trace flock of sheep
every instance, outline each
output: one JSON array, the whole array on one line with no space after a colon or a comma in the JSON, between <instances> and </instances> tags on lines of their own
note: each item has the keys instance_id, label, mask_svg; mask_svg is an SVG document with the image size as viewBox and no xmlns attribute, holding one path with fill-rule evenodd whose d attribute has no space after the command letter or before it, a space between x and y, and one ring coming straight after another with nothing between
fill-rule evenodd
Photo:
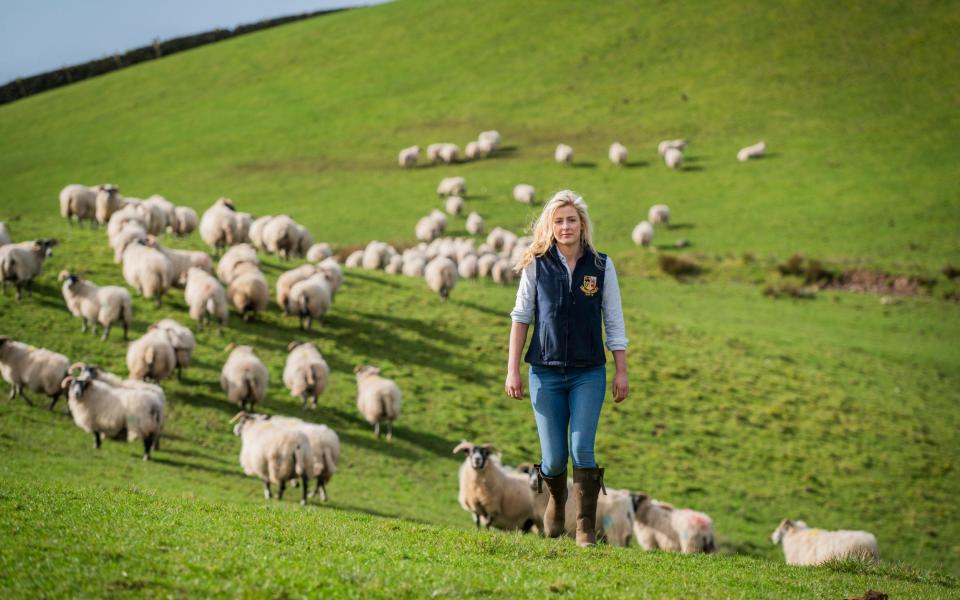
<instances>
[{"instance_id":1,"label":"flock of sheep","mask_svg":"<svg viewBox=\"0 0 960 600\"><path fill-rule=\"evenodd\" d=\"M257 250L284 258L306 257L307 263L284 272L277 280L275 299L283 314L296 316L306 331L329 310L345 276L328 243L315 243L308 230L287 215L258 217L238 211L230 199L220 198L198 219L196 212L155 195L145 200L123 197L115 185L69 185L60 193L60 213L67 220L106 226L108 240L128 285L158 305L169 288L182 285L190 317L200 329L212 323L226 327L230 305L246 321L268 307L271 292L260 267ZM91 364L72 363L66 356L0 336L0 375L11 384L11 399L27 390L50 396L50 410L65 392L75 425L93 435L98 449L103 438L143 441L145 460L158 448L164 425L165 394L159 383L175 372L180 379L197 344L191 330L173 319L162 319L129 345L126 360L129 376L126 380ZM307 502L310 479L317 481L310 497L320 494L322 500L339 461L340 439L330 427L293 418L255 413L269 386L268 371L252 346L230 346L220 382L228 400L240 407L233 432L241 438L240 464L246 474L263 480L265 496L281 498L288 483L302 485L302 504ZM402 251L376 240L346 257L345 266L424 278L431 289L446 300L459 278L489 277L502 285L515 280L514 265L532 240L496 226L479 245L473 238L444 238L449 217L460 217L465 210L466 184L464 177L446 177L436 189L447 213L435 209L417 222L413 232L419 244ZM542 531L547 497L532 465L504 466L494 446L462 442L453 451L467 454L459 472L459 501L477 525L507 530ZM651 499L645 493L605 488L598 504L598 537L613 545L628 546L632 537L643 549L709 553L715 548L713 522L707 514ZM133 299L126 287L97 285L77 274L62 270L59 277L67 310L81 321L81 331L103 329L101 340L107 339L114 324L122 325L126 341L133 318ZM878 558L876 538L867 532L810 530L802 521L783 520L771 538L782 545L789 564L818 564L834 558ZM383 425L389 440L403 400L400 387L371 365L356 367L357 407L379 438ZM58 242L51 238L13 244L5 224L0 221L0 283L29 291ZM283 385L306 406L316 408L331 371L314 344L291 342L283 372ZM184 237L198 229L201 237L220 258L215 268L208 253L167 248L157 240L165 232ZM655 226L670 223L670 208L658 203L632 233L635 244L650 245ZM489 156L502 144L499 132L487 130L467 145L463 157L471 160ZM686 140L667 140L657 148L668 168L679 168ZM446 143L429 145L427 155L432 162L455 163L461 158L458 145ZM535 203L534 186L519 183L512 191L516 202ZM468 213L465 225L468 234L482 235L486 224L477 212ZM421 150L416 146L400 151L399 162L402 167L415 167ZM624 165L628 149L616 142L608 150L611 163ZM741 161L764 154L763 141L738 152ZM561 143L554 154L559 163L573 162L573 148ZM568 502L567 535L574 536L573 502Z\"/></svg>"}]
</instances>

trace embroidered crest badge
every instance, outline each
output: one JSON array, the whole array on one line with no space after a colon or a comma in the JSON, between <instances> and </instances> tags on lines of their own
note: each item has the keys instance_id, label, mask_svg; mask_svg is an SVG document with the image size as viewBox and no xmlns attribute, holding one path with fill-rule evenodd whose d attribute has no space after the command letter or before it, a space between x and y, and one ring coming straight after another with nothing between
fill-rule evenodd
<instances>
[{"instance_id":1,"label":"embroidered crest badge","mask_svg":"<svg viewBox=\"0 0 960 600\"><path fill-rule=\"evenodd\" d=\"M593 276L584 276L580 289L586 296L591 296L597 293L598 289L597 282L597 278Z\"/></svg>"}]
</instances>

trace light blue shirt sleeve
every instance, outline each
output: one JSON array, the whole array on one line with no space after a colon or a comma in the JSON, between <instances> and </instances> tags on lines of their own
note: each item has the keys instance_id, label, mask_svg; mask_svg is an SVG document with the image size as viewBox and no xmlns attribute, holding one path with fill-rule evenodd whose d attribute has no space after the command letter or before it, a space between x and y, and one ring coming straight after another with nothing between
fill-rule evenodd
<instances>
[{"instance_id":1,"label":"light blue shirt sleeve","mask_svg":"<svg viewBox=\"0 0 960 600\"><path fill-rule=\"evenodd\" d=\"M533 321L535 313L536 279L536 261L531 261L522 271L514 308L510 313L512 321L529 324Z\"/></svg>"},{"instance_id":2,"label":"light blue shirt sleeve","mask_svg":"<svg viewBox=\"0 0 960 600\"><path fill-rule=\"evenodd\" d=\"M604 285L602 295L602 310L604 327L606 334L606 346L610 351L625 350L628 344L628 340L626 336L624 318L621 302L621 298L616 271L612 259L607 256L604 278Z\"/></svg>"}]
</instances>

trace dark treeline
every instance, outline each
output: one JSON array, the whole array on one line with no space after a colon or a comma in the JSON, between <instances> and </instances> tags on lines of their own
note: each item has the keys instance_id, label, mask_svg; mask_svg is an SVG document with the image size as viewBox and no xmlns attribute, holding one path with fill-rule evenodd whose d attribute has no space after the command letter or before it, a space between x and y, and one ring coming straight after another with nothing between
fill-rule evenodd
<instances>
[{"instance_id":1,"label":"dark treeline","mask_svg":"<svg viewBox=\"0 0 960 600\"><path fill-rule=\"evenodd\" d=\"M54 70L26 78L18 78L0 87L0 104L4 104L48 90L107 73L133 65L237 36L303 19L342 11L347 9L332 9L264 20L255 23L237 26L233 29L217 29L198 34L180 37L165 41L156 40L153 44L130 50L124 53Z\"/></svg>"}]
</instances>

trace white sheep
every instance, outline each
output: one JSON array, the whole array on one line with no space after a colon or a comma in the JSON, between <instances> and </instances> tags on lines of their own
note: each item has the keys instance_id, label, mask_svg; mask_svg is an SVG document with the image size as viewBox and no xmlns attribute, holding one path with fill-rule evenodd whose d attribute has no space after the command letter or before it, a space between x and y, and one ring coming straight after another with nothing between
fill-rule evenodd
<instances>
[{"instance_id":1,"label":"white sheep","mask_svg":"<svg viewBox=\"0 0 960 600\"><path fill-rule=\"evenodd\" d=\"M479 256L477 262L477 278L485 278L491 276L494 265L500 260L496 254L488 253L484 253Z\"/></svg>"},{"instance_id":2,"label":"white sheep","mask_svg":"<svg viewBox=\"0 0 960 600\"><path fill-rule=\"evenodd\" d=\"M482 526L506 530L529 531L534 524L533 503L529 488L528 475L518 471L506 470L501 464L497 449L491 444L476 445L463 441L452 450L454 454L462 452L467 456L459 469L459 486L458 501L463 509L472 514L477 530Z\"/></svg>"},{"instance_id":3,"label":"white sheep","mask_svg":"<svg viewBox=\"0 0 960 600\"><path fill-rule=\"evenodd\" d=\"M436 163L439 159L439 152L443 145L442 143L429 144L426 150L428 160L432 163Z\"/></svg>"},{"instance_id":4,"label":"white sheep","mask_svg":"<svg viewBox=\"0 0 960 600\"><path fill-rule=\"evenodd\" d=\"M356 250L348 255L345 260L344 265L349 268L359 268L362 262L364 251L362 250Z\"/></svg>"},{"instance_id":5,"label":"white sheep","mask_svg":"<svg viewBox=\"0 0 960 600\"><path fill-rule=\"evenodd\" d=\"M11 385L9 397L12 401L19 394L27 404L33 405L24 392L24 388L34 392L43 393L51 397L49 409L53 409L62 391L61 383L66 375L71 363L66 356L41 348L35 348L4 335L0 337L0 376Z\"/></svg>"},{"instance_id":6,"label":"white sheep","mask_svg":"<svg viewBox=\"0 0 960 600\"><path fill-rule=\"evenodd\" d=\"M123 207L124 202L116 186L109 184L105 184L98 187L96 191L95 204L95 217L97 222L102 225L107 225L112 215Z\"/></svg>"},{"instance_id":7,"label":"white sheep","mask_svg":"<svg viewBox=\"0 0 960 600\"><path fill-rule=\"evenodd\" d=\"M770 537L774 544L782 543L786 563L793 565L816 565L833 560L879 560L879 552L876 537L871 533L865 531L849 530L832 531L808 528L806 522L784 519Z\"/></svg>"},{"instance_id":8,"label":"white sheep","mask_svg":"<svg viewBox=\"0 0 960 600\"><path fill-rule=\"evenodd\" d=\"M174 351L177 376L178 381L182 379L182 370L188 368L192 354L196 346L195 338L192 332L186 327L172 319L163 319L150 326L151 330L155 329L164 333L168 340Z\"/></svg>"},{"instance_id":9,"label":"white sheep","mask_svg":"<svg viewBox=\"0 0 960 600\"><path fill-rule=\"evenodd\" d=\"M293 250L294 255L300 257L306 257L307 253L314 243L314 238L307 228L301 224L295 222L295 228L297 236L297 242L295 247Z\"/></svg>"},{"instance_id":10,"label":"white sheep","mask_svg":"<svg viewBox=\"0 0 960 600\"><path fill-rule=\"evenodd\" d=\"M438 197L457 195L462 197L466 195L466 191L465 178L461 176L457 176L453 177L447 177L441 180L437 188L437 193Z\"/></svg>"},{"instance_id":11,"label":"white sheep","mask_svg":"<svg viewBox=\"0 0 960 600\"><path fill-rule=\"evenodd\" d=\"M475 160L484 156L484 154L479 144L475 141L471 141L465 146L464 153L464 157L469 160Z\"/></svg>"},{"instance_id":12,"label":"white sheep","mask_svg":"<svg viewBox=\"0 0 960 600\"><path fill-rule=\"evenodd\" d=\"M676 139L674 140L667 140L661 141L658 145L658 153L662 158L668 149L672 148L677 150L682 151L687 147L688 143L686 139Z\"/></svg>"},{"instance_id":13,"label":"white sheep","mask_svg":"<svg viewBox=\"0 0 960 600\"><path fill-rule=\"evenodd\" d=\"M515 201L526 204L533 204L535 201L535 189L532 185L526 184L519 184L513 187L513 197Z\"/></svg>"},{"instance_id":14,"label":"white sheep","mask_svg":"<svg viewBox=\"0 0 960 600\"><path fill-rule=\"evenodd\" d=\"M420 147L416 145L411 147L405 148L400 151L398 157L399 167L410 168L415 166L419 158L420 152Z\"/></svg>"},{"instance_id":15,"label":"white sheep","mask_svg":"<svg viewBox=\"0 0 960 600\"><path fill-rule=\"evenodd\" d=\"M257 356L253 347L244 345L238 346L231 344L225 349L231 352L221 371L220 385L227 394L228 400L239 405L242 411L247 411L248 404L251 413L256 404L263 402L269 380L269 375L265 366Z\"/></svg>"},{"instance_id":16,"label":"white sheep","mask_svg":"<svg viewBox=\"0 0 960 600\"><path fill-rule=\"evenodd\" d=\"M158 235L166 231L168 227L172 227L176 219L175 208L174 204L165 198L159 195L153 195L143 201L140 206L141 210L149 212L149 218L147 218L148 232L153 235Z\"/></svg>"},{"instance_id":17,"label":"white sheep","mask_svg":"<svg viewBox=\"0 0 960 600\"><path fill-rule=\"evenodd\" d=\"M122 207L110 216L107 226L107 235L111 240L115 237L126 227L130 224L136 224L145 231L147 230L146 223L136 204L129 204Z\"/></svg>"},{"instance_id":18,"label":"white sheep","mask_svg":"<svg viewBox=\"0 0 960 600\"><path fill-rule=\"evenodd\" d=\"M61 216L67 219L72 224L72 219L76 218L77 223L81 224L84 220L89 220L93 228L96 224L96 200L98 187L90 187L80 184L67 185L60 193L59 198Z\"/></svg>"},{"instance_id":19,"label":"white sheep","mask_svg":"<svg viewBox=\"0 0 960 600\"><path fill-rule=\"evenodd\" d=\"M0 221L0 246L8 245L12 243L12 239L9 233L7 225L5 222Z\"/></svg>"},{"instance_id":20,"label":"white sheep","mask_svg":"<svg viewBox=\"0 0 960 600\"><path fill-rule=\"evenodd\" d=\"M488 148L488 152L498 149L501 144L502 139L500 133L495 130L482 131L478 136L478 143L484 148Z\"/></svg>"},{"instance_id":21,"label":"white sheep","mask_svg":"<svg viewBox=\"0 0 960 600\"><path fill-rule=\"evenodd\" d=\"M442 301L446 301L450 293L456 284L458 276L457 267L454 261L444 256L438 256L426 264L424 272L425 279L429 287L435 292L439 294Z\"/></svg>"},{"instance_id":22,"label":"white sheep","mask_svg":"<svg viewBox=\"0 0 960 600\"><path fill-rule=\"evenodd\" d=\"M437 154L441 161L447 164L452 164L458 161L460 149L456 144L446 143L442 145Z\"/></svg>"},{"instance_id":23,"label":"white sheep","mask_svg":"<svg viewBox=\"0 0 960 600\"><path fill-rule=\"evenodd\" d=\"M152 237L148 239L147 245L156 249L162 253L171 262L171 280L173 284L182 285L186 284L187 273L190 268L199 268L213 274L213 265L211 257L206 253L201 251L181 250L169 248L163 246Z\"/></svg>"},{"instance_id":24,"label":"white sheep","mask_svg":"<svg viewBox=\"0 0 960 600\"><path fill-rule=\"evenodd\" d=\"M397 275L402 273L403 265L404 261L402 255L395 255L390 257L384 270L387 274Z\"/></svg>"},{"instance_id":25,"label":"white sheep","mask_svg":"<svg viewBox=\"0 0 960 600\"><path fill-rule=\"evenodd\" d=\"M402 403L402 394L398 385L392 380L380 376L380 369L369 365L359 365L355 370L357 385L357 406L360 413L368 422L374 426L374 434L379 438L381 434L381 424L386 423L387 427L386 440L392 439L393 422L399 417Z\"/></svg>"},{"instance_id":26,"label":"white sheep","mask_svg":"<svg viewBox=\"0 0 960 600\"><path fill-rule=\"evenodd\" d=\"M332 304L332 291L324 273L316 273L310 277L294 284L291 289L286 313L299 316L299 328L304 331L311 331L314 318L320 320L329 310Z\"/></svg>"},{"instance_id":27,"label":"white sheep","mask_svg":"<svg viewBox=\"0 0 960 600\"><path fill-rule=\"evenodd\" d=\"M253 245L256 249L265 251L266 249L263 239L263 232L266 226L271 221L273 217L268 215L257 218L251 224L248 233L249 243Z\"/></svg>"},{"instance_id":28,"label":"white sheep","mask_svg":"<svg viewBox=\"0 0 960 600\"><path fill-rule=\"evenodd\" d=\"M139 221L126 221L123 225L119 232L109 238L110 245L114 251L114 262L118 264L122 262L123 253L129 245L136 242L147 244L149 237L145 229Z\"/></svg>"},{"instance_id":29,"label":"white sheep","mask_svg":"<svg viewBox=\"0 0 960 600\"><path fill-rule=\"evenodd\" d=\"M313 470L313 460L309 440L303 432L291 427L273 423L271 418L264 415L250 415L242 412L233 419L239 420L234 429L234 433L241 438L240 464L246 475L260 478L264 484L264 495L267 500L272 499L271 484L278 485L277 499L281 501L288 481L299 479L302 483L302 498L300 504L305 505L307 501L308 487L308 479Z\"/></svg>"},{"instance_id":30,"label":"white sheep","mask_svg":"<svg viewBox=\"0 0 960 600\"><path fill-rule=\"evenodd\" d=\"M443 234L444 223L431 215L420 218L415 227L415 236L418 241L427 242L432 241Z\"/></svg>"},{"instance_id":31,"label":"white sheep","mask_svg":"<svg viewBox=\"0 0 960 600\"><path fill-rule=\"evenodd\" d=\"M715 550L713 523L709 516L701 512L689 509L678 509L668 504L649 498L644 492L630 494L635 514L634 533L640 547L649 550L659 550L689 553L704 552L709 553Z\"/></svg>"},{"instance_id":32,"label":"white sheep","mask_svg":"<svg viewBox=\"0 0 960 600\"><path fill-rule=\"evenodd\" d=\"M109 336L113 323L118 321L122 323L124 340L128 339L128 331L133 321L132 299L127 289L117 286L98 286L91 281L80 277L67 271L62 271L57 278L63 283L62 293L70 313L81 319L81 331L85 333L90 324L96 336L98 324L104 328L100 341L105 341Z\"/></svg>"},{"instance_id":33,"label":"white sheep","mask_svg":"<svg viewBox=\"0 0 960 600\"><path fill-rule=\"evenodd\" d=\"M511 284L515 280L516 274L513 268L513 264L510 260L501 258L492 265L490 272L491 277L494 282L503 285Z\"/></svg>"},{"instance_id":34,"label":"white sheep","mask_svg":"<svg viewBox=\"0 0 960 600\"><path fill-rule=\"evenodd\" d=\"M250 213L240 212L236 212L236 232L235 243L245 243L249 242L249 231L252 226L253 217Z\"/></svg>"},{"instance_id":35,"label":"white sheep","mask_svg":"<svg viewBox=\"0 0 960 600\"><path fill-rule=\"evenodd\" d=\"M185 236L190 234L197 229L198 223L198 216L195 210L189 207L181 206L177 206L174 212L174 219L171 225L173 234L177 236Z\"/></svg>"},{"instance_id":36,"label":"white sheep","mask_svg":"<svg viewBox=\"0 0 960 600\"><path fill-rule=\"evenodd\" d=\"M310 264L306 264L286 271L279 276L276 283L276 302L280 307L284 314L288 314L288 302L291 289L295 284L308 278L320 271L318 267Z\"/></svg>"},{"instance_id":37,"label":"white sheep","mask_svg":"<svg viewBox=\"0 0 960 600\"><path fill-rule=\"evenodd\" d=\"M631 237L634 243L639 246L649 246L651 243L653 238L654 232L653 226L647 221L642 221L634 227Z\"/></svg>"},{"instance_id":38,"label":"white sheep","mask_svg":"<svg viewBox=\"0 0 960 600\"><path fill-rule=\"evenodd\" d=\"M145 380L149 379L158 382L168 377L177 367L176 353L169 339L163 330L149 330L140 338L130 343L126 356L126 363L131 379Z\"/></svg>"},{"instance_id":39,"label":"white sheep","mask_svg":"<svg viewBox=\"0 0 960 600\"><path fill-rule=\"evenodd\" d=\"M30 296L32 296L33 281L41 274L44 261L53 255L53 249L59 242L55 239L38 239L38 240L7 244L0 247L0 284L4 292L7 283L12 282L16 288L16 299L20 300L22 296L22 288L26 288Z\"/></svg>"},{"instance_id":40,"label":"white sheep","mask_svg":"<svg viewBox=\"0 0 960 600\"><path fill-rule=\"evenodd\" d=\"M559 144L555 150L555 161L562 164L568 164L573 162L573 150L571 146L564 144Z\"/></svg>"},{"instance_id":41,"label":"white sheep","mask_svg":"<svg viewBox=\"0 0 960 600\"><path fill-rule=\"evenodd\" d=\"M330 284L332 293L334 297L342 285L344 280L343 270L335 257L331 256L317 263L317 267L326 275L327 279Z\"/></svg>"},{"instance_id":42,"label":"white sheep","mask_svg":"<svg viewBox=\"0 0 960 600\"><path fill-rule=\"evenodd\" d=\"M406 259L404 259L402 269L402 275L410 277L423 277L426 265L426 260L422 257L416 256Z\"/></svg>"},{"instance_id":43,"label":"white sheep","mask_svg":"<svg viewBox=\"0 0 960 600\"><path fill-rule=\"evenodd\" d=\"M467 232L473 235L479 235L483 233L484 229L484 219L476 212L471 212L467 217L465 227Z\"/></svg>"},{"instance_id":44,"label":"white sheep","mask_svg":"<svg viewBox=\"0 0 960 600\"><path fill-rule=\"evenodd\" d=\"M368 243L364 250L361 262L361 267L365 269L376 270L382 269L385 265L389 255L388 244L375 240Z\"/></svg>"},{"instance_id":45,"label":"white sheep","mask_svg":"<svg viewBox=\"0 0 960 600\"><path fill-rule=\"evenodd\" d=\"M245 262L251 266L259 270L260 266L260 262L253 247L248 244L243 243L231 247L220 259L217 266L217 276L224 284L229 285L245 268L240 268Z\"/></svg>"},{"instance_id":46,"label":"white sheep","mask_svg":"<svg viewBox=\"0 0 960 600\"><path fill-rule=\"evenodd\" d=\"M274 416L269 419L276 425L293 428L304 434L308 439L312 456L313 469L310 476L316 478L316 487L309 497L313 497L320 493L322 502L327 500L326 486L335 474L340 453L340 442L339 437L332 429L325 425L307 422L297 418L289 417Z\"/></svg>"},{"instance_id":47,"label":"white sheep","mask_svg":"<svg viewBox=\"0 0 960 600\"><path fill-rule=\"evenodd\" d=\"M668 206L663 204L656 204L649 209L648 214L648 219L651 224L669 224L671 216L670 210Z\"/></svg>"},{"instance_id":48,"label":"white sheep","mask_svg":"<svg viewBox=\"0 0 960 600\"><path fill-rule=\"evenodd\" d=\"M664 162L667 167L673 169L677 169L681 168L683 161L683 155L681 151L672 147L666 149L663 156Z\"/></svg>"},{"instance_id":49,"label":"white sheep","mask_svg":"<svg viewBox=\"0 0 960 600\"><path fill-rule=\"evenodd\" d=\"M140 242L135 242L128 245L124 251L122 258L124 278L128 285L134 288L145 298L154 298L156 306L160 306L162 297L172 286L173 282L174 270L172 262L161 252Z\"/></svg>"},{"instance_id":50,"label":"white sheep","mask_svg":"<svg viewBox=\"0 0 960 600\"><path fill-rule=\"evenodd\" d=\"M233 277L226 290L227 298L229 302L245 321L249 321L256 317L256 313L266 310L269 303L269 287L265 277L258 267L248 262L244 262L237 265L233 272Z\"/></svg>"},{"instance_id":51,"label":"white sheep","mask_svg":"<svg viewBox=\"0 0 960 600\"><path fill-rule=\"evenodd\" d=\"M124 381L112 375L107 376L95 366L80 365L80 371L77 376L69 375L63 379L62 388L68 392L70 414L78 427L94 435L96 449L100 449L102 436L120 441L143 440L145 461L150 459L151 450L156 449L163 430L165 397L161 388L155 385Z\"/></svg>"},{"instance_id":52,"label":"white sheep","mask_svg":"<svg viewBox=\"0 0 960 600\"><path fill-rule=\"evenodd\" d=\"M204 242L214 248L214 257L227 247L240 242L239 235L239 222L234 202L228 198L220 198L202 215L199 227L200 235Z\"/></svg>"},{"instance_id":53,"label":"white sheep","mask_svg":"<svg viewBox=\"0 0 960 600\"><path fill-rule=\"evenodd\" d=\"M764 155L766 150L766 146L765 142L761 141L753 145L745 147L738 151L737 156L737 161L744 162L754 158L758 158Z\"/></svg>"},{"instance_id":54,"label":"white sheep","mask_svg":"<svg viewBox=\"0 0 960 600\"><path fill-rule=\"evenodd\" d=\"M616 165L621 166L626 164L628 156L627 148L619 142L615 142L610 147L608 153L608 157L611 162Z\"/></svg>"},{"instance_id":55,"label":"white sheep","mask_svg":"<svg viewBox=\"0 0 960 600\"><path fill-rule=\"evenodd\" d=\"M459 277L466 279L473 279L477 277L478 271L478 256L472 254L462 258L457 264L458 273Z\"/></svg>"},{"instance_id":56,"label":"white sheep","mask_svg":"<svg viewBox=\"0 0 960 600\"><path fill-rule=\"evenodd\" d=\"M311 343L302 343L294 341L288 345L288 353L283 374L283 382L290 392L292 396L302 398L302 409L307 407L308 397L311 401L311 408L317 408L318 396L323 393L326 388L329 377L329 367L316 346Z\"/></svg>"},{"instance_id":57,"label":"white sheep","mask_svg":"<svg viewBox=\"0 0 960 600\"><path fill-rule=\"evenodd\" d=\"M281 259L286 260L296 251L299 245L299 231L294 220L286 215L279 215L273 217L265 226L262 233L262 238L266 251L272 254L277 254Z\"/></svg>"},{"instance_id":58,"label":"white sheep","mask_svg":"<svg viewBox=\"0 0 960 600\"><path fill-rule=\"evenodd\" d=\"M464 208L464 200L458 196L450 196L446 198L445 209L448 214L455 216L461 214Z\"/></svg>"},{"instance_id":59,"label":"white sheep","mask_svg":"<svg viewBox=\"0 0 960 600\"><path fill-rule=\"evenodd\" d=\"M306 258L309 262L318 263L333 255L332 249L329 243L322 242L324 243L316 243L310 246L306 254Z\"/></svg>"},{"instance_id":60,"label":"white sheep","mask_svg":"<svg viewBox=\"0 0 960 600\"><path fill-rule=\"evenodd\" d=\"M227 324L228 314L226 295L224 288L213 276L201 269L192 268L187 271L187 281L184 294L185 301L188 305L191 319L196 320L200 329L213 318L218 320L221 328Z\"/></svg>"}]
</instances>

